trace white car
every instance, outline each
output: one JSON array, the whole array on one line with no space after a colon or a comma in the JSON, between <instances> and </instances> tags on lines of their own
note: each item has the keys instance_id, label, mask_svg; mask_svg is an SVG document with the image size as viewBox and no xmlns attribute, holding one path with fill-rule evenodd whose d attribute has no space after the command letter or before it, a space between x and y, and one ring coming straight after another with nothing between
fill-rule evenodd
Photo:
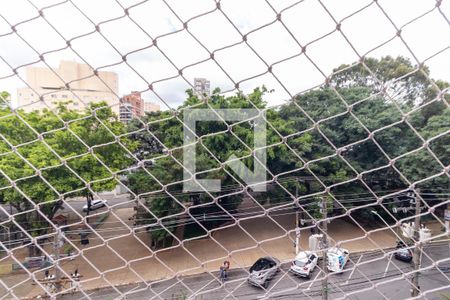
<instances>
[{"instance_id":1,"label":"white car","mask_svg":"<svg viewBox=\"0 0 450 300\"><path fill-rule=\"evenodd\" d=\"M303 277L310 278L312 273L317 265L318 260L318 256L314 253L310 251L301 251L303 252L299 252L292 263L292 264L289 271L296 275Z\"/></svg>"},{"instance_id":2,"label":"white car","mask_svg":"<svg viewBox=\"0 0 450 300\"><path fill-rule=\"evenodd\" d=\"M106 206L108 202L106 201L108 200L99 199L95 199L97 200L93 200L91 203L90 211L95 210L102 207ZM88 208L87 204L83 206L83 212L87 212Z\"/></svg>"},{"instance_id":3,"label":"white car","mask_svg":"<svg viewBox=\"0 0 450 300\"><path fill-rule=\"evenodd\" d=\"M342 272L345 266L349 259L349 251L345 249L336 247L331 247L327 252L327 264L328 270L334 272L338 273Z\"/></svg>"}]
</instances>

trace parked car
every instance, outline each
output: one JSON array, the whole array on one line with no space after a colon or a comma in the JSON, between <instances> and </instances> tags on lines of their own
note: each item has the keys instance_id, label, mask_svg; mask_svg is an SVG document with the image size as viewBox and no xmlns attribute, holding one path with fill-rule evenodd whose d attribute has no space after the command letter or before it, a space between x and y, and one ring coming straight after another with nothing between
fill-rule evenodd
<instances>
[{"instance_id":1,"label":"parked car","mask_svg":"<svg viewBox=\"0 0 450 300\"><path fill-rule=\"evenodd\" d=\"M249 271L249 275L248 280L249 283L256 286L261 287L267 288L270 281L280 269L280 261L273 257L264 257L258 259L252 266Z\"/></svg>"},{"instance_id":2,"label":"parked car","mask_svg":"<svg viewBox=\"0 0 450 300\"><path fill-rule=\"evenodd\" d=\"M349 259L349 251L345 249L336 247L331 247L327 252L327 264L328 270L334 272L338 273L342 272L345 266Z\"/></svg>"},{"instance_id":3,"label":"parked car","mask_svg":"<svg viewBox=\"0 0 450 300\"><path fill-rule=\"evenodd\" d=\"M292 264L289 271L298 276L303 277L310 278L312 273L317 265L318 257L316 254L310 251L301 251L303 252L299 252L292 263Z\"/></svg>"},{"instance_id":4,"label":"parked car","mask_svg":"<svg viewBox=\"0 0 450 300\"><path fill-rule=\"evenodd\" d=\"M408 246L402 241L398 241L397 243L396 250L394 253L394 257L399 260L407 262L411 262L413 258L413 254L411 249L407 248Z\"/></svg>"},{"instance_id":5,"label":"parked car","mask_svg":"<svg viewBox=\"0 0 450 300\"><path fill-rule=\"evenodd\" d=\"M90 209L91 211L94 210L98 209L107 205L107 200L100 199L96 199L91 202L91 206ZM83 206L83 212L87 212L88 208L87 204Z\"/></svg>"}]
</instances>

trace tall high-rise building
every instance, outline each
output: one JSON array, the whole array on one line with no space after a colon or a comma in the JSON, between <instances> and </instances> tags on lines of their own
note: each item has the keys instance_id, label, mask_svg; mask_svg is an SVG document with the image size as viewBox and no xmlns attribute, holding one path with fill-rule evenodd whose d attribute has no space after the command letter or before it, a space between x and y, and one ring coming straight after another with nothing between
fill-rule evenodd
<instances>
[{"instance_id":1,"label":"tall high-rise building","mask_svg":"<svg viewBox=\"0 0 450 300\"><path fill-rule=\"evenodd\" d=\"M99 71L94 76L94 70L87 65L71 61L61 61L59 67L55 69L51 69L42 67L26 67L26 82L30 87L18 88L17 107L26 111L39 110L46 108L54 108L61 102L67 103L67 108L75 110L83 110L91 102L99 102L104 101L110 106L115 113L119 113L119 99L116 95L118 94L118 76L115 72ZM44 98L40 102L40 96Z\"/></svg>"},{"instance_id":2,"label":"tall high-rise building","mask_svg":"<svg viewBox=\"0 0 450 300\"><path fill-rule=\"evenodd\" d=\"M208 79L204 78L194 78L194 91L199 94L201 95L205 95L209 96L210 94L210 82Z\"/></svg>"},{"instance_id":3,"label":"tall high-rise building","mask_svg":"<svg viewBox=\"0 0 450 300\"><path fill-rule=\"evenodd\" d=\"M121 121L126 123L130 122L132 118L137 118L144 115L144 102L141 96L141 92L134 91L130 94L122 97L122 102L120 105L120 112L119 116Z\"/></svg>"}]
</instances>

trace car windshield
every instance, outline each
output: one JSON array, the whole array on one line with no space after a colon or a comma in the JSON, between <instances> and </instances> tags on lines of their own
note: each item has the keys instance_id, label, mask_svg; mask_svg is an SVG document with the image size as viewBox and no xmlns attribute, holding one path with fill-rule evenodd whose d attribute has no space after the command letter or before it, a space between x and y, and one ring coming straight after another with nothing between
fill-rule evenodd
<instances>
[{"instance_id":1,"label":"car windshield","mask_svg":"<svg viewBox=\"0 0 450 300\"><path fill-rule=\"evenodd\" d=\"M274 263L271 261L267 259L262 258L255 262L255 264L250 268L250 272L257 271L259 271L271 268L272 267Z\"/></svg>"},{"instance_id":2,"label":"car windshield","mask_svg":"<svg viewBox=\"0 0 450 300\"><path fill-rule=\"evenodd\" d=\"M306 264L306 262L304 261L299 260L295 260L294 263L296 266L301 267L305 266Z\"/></svg>"}]
</instances>

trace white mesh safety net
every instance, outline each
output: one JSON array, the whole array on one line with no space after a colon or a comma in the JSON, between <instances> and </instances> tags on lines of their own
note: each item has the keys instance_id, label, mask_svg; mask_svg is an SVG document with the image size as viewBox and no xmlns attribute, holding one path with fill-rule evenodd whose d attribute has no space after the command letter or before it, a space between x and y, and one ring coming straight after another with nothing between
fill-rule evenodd
<instances>
[{"instance_id":1,"label":"white mesh safety net","mask_svg":"<svg viewBox=\"0 0 450 300\"><path fill-rule=\"evenodd\" d=\"M450 219L450 99L449 91L450 5L448 1L374 1L339 3L322 0L286 1L204 1L142 0L62 1L27 0L0 2L0 138L0 298L117 299L299 299L359 299L450 298L448 223Z\"/></svg>"}]
</instances>

